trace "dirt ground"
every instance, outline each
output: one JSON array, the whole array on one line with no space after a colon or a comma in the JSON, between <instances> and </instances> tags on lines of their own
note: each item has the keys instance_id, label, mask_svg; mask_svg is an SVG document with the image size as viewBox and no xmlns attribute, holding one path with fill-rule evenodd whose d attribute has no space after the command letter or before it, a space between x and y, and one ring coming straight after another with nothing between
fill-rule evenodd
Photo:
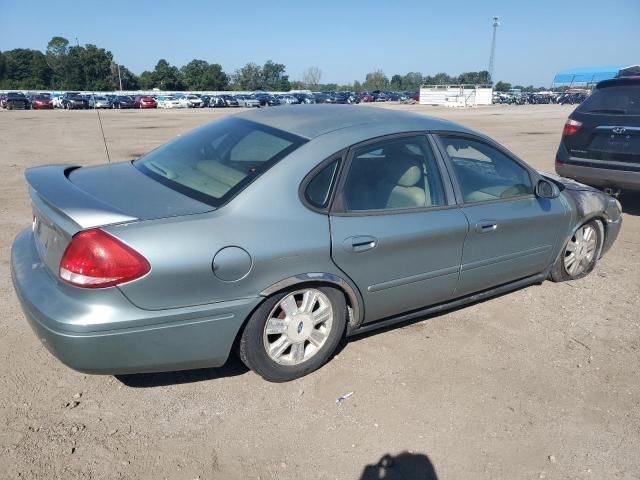
<instances>
[{"instance_id":1,"label":"dirt ground","mask_svg":"<svg viewBox=\"0 0 640 480\"><path fill-rule=\"evenodd\" d=\"M354 339L328 365L306 378L286 384L268 384L232 358L224 368L127 377L89 376L67 369L42 347L25 321L11 285L9 268L10 246L15 235L30 224L31 212L22 171L27 167L51 163L95 164L105 162L105 152L95 111L0 111L0 364L0 479L321 479L635 479L640 478L640 198L624 197L624 226L616 245L587 279L558 285L549 282L419 322ZM551 170L562 126L571 108L556 105L500 106L461 110L416 106L384 106L446 117L490 135L536 167ZM104 111L101 117L113 160L130 159L195 126L237 111L205 109L170 111ZM335 398L349 392L354 394L339 405Z\"/></svg>"}]
</instances>

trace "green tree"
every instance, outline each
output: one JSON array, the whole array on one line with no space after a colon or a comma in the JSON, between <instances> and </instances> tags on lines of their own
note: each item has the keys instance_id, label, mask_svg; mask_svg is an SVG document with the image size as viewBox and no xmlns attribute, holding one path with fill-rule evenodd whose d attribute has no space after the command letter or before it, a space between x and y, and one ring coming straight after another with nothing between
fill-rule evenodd
<instances>
[{"instance_id":1,"label":"green tree","mask_svg":"<svg viewBox=\"0 0 640 480\"><path fill-rule=\"evenodd\" d=\"M7 71L6 64L6 59L3 53L1 51L0 53L0 84L5 80L6 76L6 69Z\"/></svg>"},{"instance_id":2,"label":"green tree","mask_svg":"<svg viewBox=\"0 0 640 480\"><path fill-rule=\"evenodd\" d=\"M83 89L101 91L112 89L114 85L112 71L113 57L112 53L96 46L91 44L88 44L80 49L80 60L82 63L82 68L84 75L84 84Z\"/></svg>"},{"instance_id":3,"label":"green tree","mask_svg":"<svg viewBox=\"0 0 640 480\"><path fill-rule=\"evenodd\" d=\"M228 86L228 78L219 64L210 64L203 60L193 60L181 68L181 70L184 81L188 90L225 90Z\"/></svg>"},{"instance_id":4,"label":"green tree","mask_svg":"<svg viewBox=\"0 0 640 480\"><path fill-rule=\"evenodd\" d=\"M175 90L177 91L184 90L184 84L180 70L175 66L170 65L165 59L160 59L157 63L151 76L152 83L151 88L158 88L162 90Z\"/></svg>"},{"instance_id":5,"label":"green tree","mask_svg":"<svg viewBox=\"0 0 640 480\"><path fill-rule=\"evenodd\" d=\"M263 81L262 68L253 62L252 61L236 71L233 77L233 82L236 89L241 90L255 90L263 88Z\"/></svg>"},{"instance_id":6,"label":"green tree","mask_svg":"<svg viewBox=\"0 0 640 480\"><path fill-rule=\"evenodd\" d=\"M30 89L38 89L47 88L51 82L52 72L51 67L47 64L45 55L41 51L28 49L14 49L3 53L4 69L4 79L1 86L5 88L15 89L19 88Z\"/></svg>"},{"instance_id":7,"label":"green tree","mask_svg":"<svg viewBox=\"0 0 640 480\"><path fill-rule=\"evenodd\" d=\"M153 72L149 71L143 71L140 75L138 79L139 85L140 88L146 90L150 90L155 87L154 83Z\"/></svg>"},{"instance_id":8,"label":"green tree","mask_svg":"<svg viewBox=\"0 0 640 480\"><path fill-rule=\"evenodd\" d=\"M137 90L141 88L139 78L133 73L129 69L122 65L120 65L120 78L118 76L118 65L112 62L111 67L111 78L110 76L111 89L116 90L120 90L120 80L122 81L122 90Z\"/></svg>"},{"instance_id":9,"label":"green tree","mask_svg":"<svg viewBox=\"0 0 640 480\"><path fill-rule=\"evenodd\" d=\"M401 90L403 87L403 79L402 75L396 74L391 77L390 85L389 85L392 90Z\"/></svg>"},{"instance_id":10,"label":"green tree","mask_svg":"<svg viewBox=\"0 0 640 480\"><path fill-rule=\"evenodd\" d=\"M367 73L364 84L365 89L370 90L382 90L387 88L389 84L389 80L388 79L382 70L379 69L373 72Z\"/></svg>"},{"instance_id":11,"label":"green tree","mask_svg":"<svg viewBox=\"0 0 640 480\"><path fill-rule=\"evenodd\" d=\"M55 36L47 43L46 54L47 62L52 69L52 79L51 86L54 88L65 88L67 79L66 70L68 62L68 54L69 42L65 37Z\"/></svg>"},{"instance_id":12,"label":"green tree","mask_svg":"<svg viewBox=\"0 0 640 480\"><path fill-rule=\"evenodd\" d=\"M511 85L512 84L501 81L499 81L495 84L494 88L496 91L505 92L511 89Z\"/></svg>"},{"instance_id":13,"label":"green tree","mask_svg":"<svg viewBox=\"0 0 640 480\"><path fill-rule=\"evenodd\" d=\"M263 66L261 70L262 74L262 88L267 90L282 91L289 91L291 87L288 77L285 73L287 67L283 64L275 63L271 60L268 60Z\"/></svg>"},{"instance_id":14,"label":"green tree","mask_svg":"<svg viewBox=\"0 0 640 480\"><path fill-rule=\"evenodd\" d=\"M422 73L418 72L409 72L403 77L402 82L402 89L409 91L415 91L419 90L420 86L422 85L423 79Z\"/></svg>"},{"instance_id":15,"label":"green tree","mask_svg":"<svg viewBox=\"0 0 640 480\"><path fill-rule=\"evenodd\" d=\"M360 93L363 89L363 87L361 83L357 80L353 82L353 90L358 93Z\"/></svg>"}]
</instances>

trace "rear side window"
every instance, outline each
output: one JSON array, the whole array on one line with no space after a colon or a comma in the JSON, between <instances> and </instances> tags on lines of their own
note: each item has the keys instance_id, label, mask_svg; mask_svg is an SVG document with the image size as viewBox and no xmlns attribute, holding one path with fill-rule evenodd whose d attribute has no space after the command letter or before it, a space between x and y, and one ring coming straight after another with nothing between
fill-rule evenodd
<instances>
[{"instance_id":1,"label":"rear side window","mask_svg":"<svg viewBox=\"0 0 640 480\"><path fill-rule=\"evenodd\" d=\"M445 204L445 197L441 178L434 156L424 136L413 136L387 140L361 147L354 151L349 171L344 184L343 196L346 211L352 212L398 210L441 206Z\"/></svg>"},{"instance_id":2,"label":"rear side window","mask_svg":"<svg viewBox=\"0 0 640 480\"><path fill-rule=\"evenodd\" d=\"M452 164L465 202L477 202L519 197L532 194L534 190L528 171L521 165L500 151L484 143L467 138L447 137L441 137L441 141Z\"/></svg>"},{"instance_id":3,"label":"rear side window","mask_svg":"<svg viewBox=\"0 0 640 480\"><path fill-rule=\"evenodd\" d=\"M216 207L223 204L276 163L303 144L305 140L292 134L242 119L228 118L202 127L176 139L154 150L133 163L139 170L171 188L198 200Z\"/></svg>"},{"instance_id":4,"label":"rear side window","mask_svg":"<svg viewBox=\"0 0 640 480\"><path fill-rule=\"evenodd\" d=\"M332 186L334 182L339 163L337 159L318 172L308 184L305 191L305 198L311 205L317 208L326 208L329 202L330 195Z\"/></svg>"},{"instance_id":5,"label":"rear side window","mask_svg":"<svg viewBox=\"0 0 640 480\"><path fill-rule=\"evenodd\" d=\"M586 113L612 115L640 115L640 86L624 85L626 86L616 86L597 89L579 106L578 111L582 113Z\"/></svg>"}]
</instances>

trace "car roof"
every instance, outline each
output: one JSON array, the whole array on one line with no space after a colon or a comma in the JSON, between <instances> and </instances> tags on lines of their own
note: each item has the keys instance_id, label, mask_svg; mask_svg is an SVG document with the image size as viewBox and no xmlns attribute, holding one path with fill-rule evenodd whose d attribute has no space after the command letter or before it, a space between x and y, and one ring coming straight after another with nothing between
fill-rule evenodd
<instances>
[{"instance_id":1,"label":"car roof","mask_svg":"<svg viewBox=\"0 0 640 480\"><path fill-rule=\"evenodd\" d=\"M419 114L366 106L346 105L321 105L285 106L274 108L255 110L239 114L239 117L310 139L334 131L347 128L367 129L367 126L384 124L389 127L389 133L429 130L437 131L441 130L468 133L477 133L462 126L449 121Z\"/></svg>"},{"instance_id":2,"label":"car roof","mask_svg":"<svg viewBox=\"0 0 640 480\"><path fill-rule=\"evenodd\" d=\"M602 81L597 84L596 87L598 89L617 86L624 86L631 85L640 86L640 76L628 76L626 77L618 77Z\"/></svg>"}]
</instances>

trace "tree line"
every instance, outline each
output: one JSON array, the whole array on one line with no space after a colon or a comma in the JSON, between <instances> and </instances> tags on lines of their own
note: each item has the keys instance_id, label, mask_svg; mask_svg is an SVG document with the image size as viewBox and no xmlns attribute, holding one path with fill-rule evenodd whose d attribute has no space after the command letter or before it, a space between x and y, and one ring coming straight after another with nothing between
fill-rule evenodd
<instances>
[{"instance_id":1,"label":"tree line","mask_svg":"<svg viewBox=\"0 0 640 480\"><path fill-rule=\"evenodd\" d=\"M262 65L250 62L232 73L225 72L220 64L195 59L181 67L171 65L166 59L160 59L152 70L137 75L124 66L116 64L110 51L91 44L73 45L65 38L57 36L50 40L45 51L22 48L0 52L0 89L113 91L119 90L121 84L123 90L150 90L155 88L167 91L265 90L286 91L293 89L309 89L317 91L346 90L350 91L385 90L416 91L424 84L489 84L490 80L488 71L468 72L453 77L445 73L427 75L417 72L388 76L380 69L366 74L364 81L357 80L350 84L322 83L322 72L317 66L305 69L300 80L290 80L285 65L269 60Z\"/></svg>"}]
</instances>

